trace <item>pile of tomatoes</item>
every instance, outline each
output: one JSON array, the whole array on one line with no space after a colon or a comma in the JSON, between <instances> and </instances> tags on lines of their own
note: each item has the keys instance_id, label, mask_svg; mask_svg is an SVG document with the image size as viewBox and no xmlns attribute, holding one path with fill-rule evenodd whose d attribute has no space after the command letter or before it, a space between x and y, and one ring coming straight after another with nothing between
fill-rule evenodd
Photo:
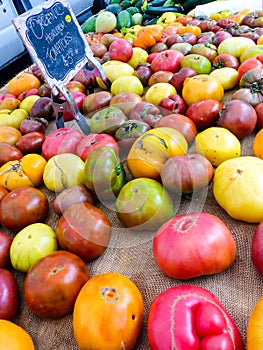
<instances>
[{"instance_id":1,"label":"pile of tomatoes","mask_svg":"<svg viewBox=\"0 0 263 350\"><path fill-rule=\"evenodd\" d=\"M29 334L13 322L19 311L19 302L21 295L31 313L43 318L61 318L72 313L74 335L79 349L134 349L146 317L148 330L148 341L151 349L161 349L164 340L167 348L183 344L183 349L194 348L211 349L220 343L222 349L245 349L241 333L228 311L209 290L189 284L169 288L154 298L146 314L144 294L128 276L110 271L91 277L90 267L104 255L120 232L124 236L136 235L152 244L152 258L161 274L171 279L182 281L221 273L236 263L238 247L233 232L217 215L202 211L210 191L216 204L234 220L256 225L251 250L252 265L262 276L263 194L262 184L263 170L263 56L262 52L263 32L261 24L254 19L262 13L243 11L239 16L217 20L175 15L175 21L139 28L125 35L115 30L110 33L88 33L87 38L111 84L109 90L101 79L81 70L67 85L90 127L90 135L84 135L78 128L70 108L63 111L64 126L56 128L51 92L37 65L10 80L0 98L0 220L2 228L0 239L0 342L10 344L10 334L15 336L22 348L35 349ZM260 299L249 319L246 337L248 350L260 349L262 322ZM189 213L180 213L181 200L188 205ZM243 146L249 140L250 154L242 155ZM23 287L19 286L15 277L18 273L23 275ZM185 327L180 330L175 327L183 318Z\"/></svg>"}]
</instances>

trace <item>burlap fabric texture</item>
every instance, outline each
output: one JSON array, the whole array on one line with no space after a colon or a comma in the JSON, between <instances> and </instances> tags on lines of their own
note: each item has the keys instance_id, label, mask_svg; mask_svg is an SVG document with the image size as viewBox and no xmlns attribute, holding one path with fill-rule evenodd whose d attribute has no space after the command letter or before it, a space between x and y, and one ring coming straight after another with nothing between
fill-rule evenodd
<instances>
[{"instance_id":1,"label":"burlap fabric texture","mask_svg":"<svg viewBox=\"0 0 263 350\"><path fill-rule=\"evenodd\" d=\"M234 220L216 203L212 193L212 184L208 189L203 191L194 199L182 199L176 206L176 215L194 211L201 211L211 213L216 215L225 222L232 232L237 245L237 257L232 266L222 273L214 275L201 277L185 281L178 280L167 277L160 271L153 258L152 241L154 233L150 232L139 234L125 229L118 220L114 212L98 203L97 204L104 212L112 224L112 234L110 244L103 255L88 264L91 277L106 272L116 272L121 273L128 277L137 285L141 292L144 300L145 312L143 327L135 349L140 350L146 350L150 348L147 339L147 320L149 307L153 299L161 292L170 287L183 284L190 284L203 287L214 293L231 315L236 323L245 341L246 337L246 329L250 313L257 302L263 294L263 280L252 264L251 257L251 247L252 237L257 225ZM72 314L60 319L45 319L34 315L24 302L23 291L24 273L14 272L20 287L21 301L19 311L14 320L31 334L36 350L79 350L74 338L72 324ZM42 186L41 188L48 196L50 203L50 213L45 223L52 226L55 230L58 218L51 210L51 205L55 195ZM252 145L253 137L246 137L242 142L242 155L252 155ZM78 128L76 122L70 122L65 125ZM13 236L13 233L2 226L1 230ZM230 99L231 93L225 95L224 102ZM53 130L56 126L51 124L48 130Z\"/></svg>"}]
</instances>

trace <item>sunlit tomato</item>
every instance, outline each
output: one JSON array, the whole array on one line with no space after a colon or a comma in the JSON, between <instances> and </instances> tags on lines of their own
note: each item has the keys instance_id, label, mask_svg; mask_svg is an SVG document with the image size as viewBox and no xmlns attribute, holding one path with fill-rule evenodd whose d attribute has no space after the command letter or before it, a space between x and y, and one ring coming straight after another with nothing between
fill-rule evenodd
<instances>
[{"instance_id":1,"label":"sunlit tomato","mask_svg":"<svg viewBox=\"0 0 263 350\"><path fill-rule=\"evenodd\" d=\"M192 69L198 73L196 74L209 74L211 71L212 66L210 60L207 58L199 54L196 54L192 53L187 55L182 59L181 63L181 67L184 68L188 68Z\"/></svg>"},{"instance_id":2,"label":"sunlit tomato","mask_svg":"<svg viewBox=\"0 0 263 350\"><path fill-rule=\"evenodd\" d=\"M230 90L237 86L238 86L238 80L239 82L238 76L238 72L236 69L229 67L224 67L215 70L210 73L210 77L211 76L215 78L221 83L225 91L228 90Z\"/></svg>"},{"instance_id":3,"label":"sunlit tomato","mask_svg":"<svg viewBox=\"0 0 263 350\"><path fill-rule=\"evenodd\" d=\"M17 129L13 127L7 126L0 126L0 142L7 142L12 145L15 145L16 142L21 135L21 132Z\"/></svg>"},{"instance_id":4,"label":"sunlit tomato","mask_svg":"<svg viewBox=\"0 0 263 350\"><path fill-rule=\"evenodd\" d=\"M136 285L129 279L123 275L116 273L104 273L91 278L82 288L76 300L73 312L73 326L75 338L81 350L90 348L95 349L106 350L119 349L124 348L128 350L132 350L140 333L142 327L144 308L142 296L140 291Z\"/></svg>"},{"instance_id":5,"label":"sunlit tomato","mask_svg":"<svg viewBox=\"0 0 263 350\"><path fill-rule=\"evenodd\" d=\"M21 136L18 140L15 145L23 154L36 153L40 154L42 149L42 145L45 139L45 137L43 133L35 131L33 131Z\"/></svg>"},{"instance_id":6,"label":"sunlit tomato","mask_svg":"<svg viewBox=\"0 0 263 350\"><path fill-rule=\"evenodd\" d=\"M102 211L102 210L89 203L76 203L67 208L59 220L56 229L57 238L61 248L76 254L85 261L93 260L103 254L109 242L111 229L110 223Z\"/></svg>"},{"instance_id":7,"label":"sunlit tomato","mask_svg":"<svg viewBox=\"0 0 263 350\"><path fill-rule=\"evenodd\" d=\"M249 317L247 328L247 339L246 343L247 347L247 350L253 350L260 349L263 345L263 331L262 333L263 325L263 297L258 300L251 313Z\"/></svg>"},{"instance_id":8,"label":"sunlit tomato","mask_svg":"<svg viewBox=\"0 0 263 350\"><path fill-rule=\"evenodd\" d=\"M27 273L24 284L24 292L25 300L29 308L36 314L41 317L56 318L65 316L73 310L74 304L79 292L83 286L89 279L89 271L84 261L76 255L62 250L60 250L49 254L41 258L34 263ZM44 284L46 288L42 288Z\"/></svg>"},{"instance_id":9,"label":"sunlit tomato","mask_svg":"<svg viewBox=\"0 0 263 350\"><path fill-rule=\"evenodd\" d=\"M221 83L215 78L209 75L205 74L201 74L193 77L186 78L184 84L182 92L182 96L186 103L189 105L196 102L207 99L212 99L222 101L224 94L224 89Z\"/></svg>"},{"instance_id":10,"label":"sunlit tomato","mask_svg":"<svg viewBox=\"0 0 263 350\"><path fill-rule=\"evenodd\" d=\"M257 59L257 58L254 57L247 60L240 64L240 66L238 68L238 80L240 80L244 74L245 73L251 69L254 68L258 67L262 68L263 67L262 62Z\"/></svg>"},{"instance_id":11,"label":"sunlit tomato","mask_svg":"<svg viewBox=\"0 0 263 350\"><path fill-rule=\"evenodd\" d=\"M176 90L174 86L172 84L164 82L163 83L161 82L162 83L157 83L149 87L147 91L146 90L145 99L146 101L151 103L155 105L158 105L163 98L167 98L171 95L176 94Z\"/></svg>"},{"instance_id":12,"label":"sunlit tomato","mask_svg":"<svg viewBox=\"0 0 263 350\"><path fill-rule=\"evenodd\" d=\"M214 125L218 119L219 118L219 114L223 107L222 103L216 100L210 99L205 99L207 100L202 100L194 103L189 106L186 112L186 116L191 119L199 130L202 130Z\"/></svg>"},{"instance_id":13,"label":"sunlit tomato","mask_svg":"<svg viewBox=\"0 0 263 350\"><path fill-rule=\"evenodd\" d=\"M181 285L168 288L159 294L153 301L150 307L148 321L148 337L151 350L172 349L197 349L201 346L205 349L219 349L244 350L244 344L240 333L233 319L218 299L208 290L201 287L190 285Z\"/></svg>"},{"instance_id":14,"label":"sunlit tomato","mask_svg":"<svg viewBox=\"0 0 263 350\"><path fill-rule=\"evenodd\" d=\"M24 72L19 74L13 78L8 82L7 89L8 87L8 92L13 94L18 95L24 92L33 88L39 88L41 84L40 80L34 75L30 73L29 73Z\"/></svg>"},{"instance_id":15,"label":"sunlit tomato","mask_svg":"<svg viewBox=\"0 0 263 350\"><path fill-rule=\"evenodd\" d=\"M239 65L239 60L234 56L230 54L218 54L213 61L212 66L215 68L232 67L230 68L238 69Z\"/></svg>"},{"instance_id":16,"label":"sunlit tomato","mask_svg":"<svg viewBox=\"0 0 263 350\"><path fill-rule=\"evenodd\" d=\"M1 319L0 322L0 339L1 347L4 348L15 350L25 349L30 350L35 350L34 344L32 339L29 333L24 329L22 327L11 321Z\"/></svg>"},{"instance_id":17,"label":"sunlit tomato","mask_svg":"<svg viewBox=\"0 0 263 350\"><path fill-rule=\"evenodd\" d=\"M13 160L18 160L22 158L23 156L23 154L17 147L6 142L0 142L0 166L1 166L7 162Z\"/></svg>"},{"instance_id":18,"label":"sunlit tomato","mask_svg":"<svg viewBox=\"0 0 263 350\"><path fill-rule=\"evenodd\" d=\"M38 222L43 222L48 215L49 205L48 198L43 192L38 189L30 187L20 187L22 188L15 189L11 191L2 199L0 209L0 221L2 225L15 230L19 230L31 224Z\"/></svg>"},{"instance_id":19,"label":"sunlit tomato","mask_svg":"<svg viewBox=\"0 0 263 350\"><path fill-rule=\"evenodd\" d=\"M263 159L263 129L261 129L256 135L253 141L253 152L256 157Z\"/></svg>"},{"instance_id":20,"label":"sunlit tomato","mask_svg":"<svg viewBox=\"0 0 263 350\"><path fill-rule=\"evenodd\" d=\"M32 187L36 187L42 184L43 180L43 175L44 171L47 161L41 155L32 153L33 154L28 154L17 160L10 161L1 166L0 171L0 185L3 186L9 190L12 190L21 187L29 186Z\"/></svg>"},{"instance_id":21,"label":"sunlit tomato","mask_svg":"<svg viewBox=\"0 0 263 350\"><path fill-rule=\"evenodd\" d=\"M239 59L243 52L250 47L256 45L254 41L252 39L243 37L239 37L235 36L236 37L231 37L226 39L219 44L218 49L218 54L227 53L232 55Z\"/></svg>"},{"instance_id":22,"label":"sunlit tomato","mask_svg":"<svg viewBox=\"0 0 263 350\"><path fill-rule=\"evenodd\" d=\"M201 34L201 32L202 32L200 27L198 26L192 25L188 25L190 26L179 26L177 30L177 34L181 34L180 35L187 33L191 33L197 36Z\"/></svg>"},{"instance_id":23,"label":"sunlit tomato","mask_svg":"<svg viewBox=\"0 0 263 350\"><path fill-rule=\"evenodd\" d=\"M160 175L160 170L166 160L170 157L186 154L188 147L185 137L177 130L169 127L158 127L160 128L155 128L146 132L134 142L129 152L127 159L127 164L130 171L134 177L147 177L155 179L158 179Z\"/></svg>"},{"instance_id":24,"label":"sunlit tomato","mask_svg":"<svg viewBox=\"0 0 263 350\"><path fill-rule=\"evenodd\" d=\"M260 223L263 219L263 204L262 200L263 192L262 184L263 160L252 156L244 156L227 160L221 164L219 166L215 171L213 181L213 193L215 198L218 203L232 218L252 223Z\"/></svg>"},{"instance_id":25,"label":"sunlit tomato","mask_svg":"<svg viewBox=\"0 0 263 350\"><path fill-rule=\"evenodd\" d=\"M201 132L196 136L195 143L195 149L196 153L202 154L211 162L213 166L217 166L226 160L231 158L240 157L241 153L241 146L240 142L236 136L227 129L222 127L209 127Z\"/></svg>"},{"instance_id":26,"label":"sunlit tomato","mask_svg":"<svg viewBox=\"0 0 263 350\"><path fill-rule=\"evenodd\" d=\"M233 236L230 230L223 221L214 215L207 213L194 212L194 213L180 215L171 219L159 228L154 238L153 244L154 258L160 269L167 275L173 278L187 279L207 274L213 274L221 272L231 266L235 259L236 255L236 244ZM202 250L202 257L198 254Z\"/></svg>"}]
</instances>

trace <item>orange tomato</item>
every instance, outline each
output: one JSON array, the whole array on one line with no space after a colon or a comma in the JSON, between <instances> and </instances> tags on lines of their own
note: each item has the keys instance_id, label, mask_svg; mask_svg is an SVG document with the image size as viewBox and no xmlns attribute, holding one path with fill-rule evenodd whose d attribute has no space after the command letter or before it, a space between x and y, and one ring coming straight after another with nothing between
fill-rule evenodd
<instances>
[{"instance_id":1,"label":"orange tomato","mask_svg":"<svg viewBox=\"0 0 263 350\"><path fill-rule=\"evenodd\" d=\"M17 129L13 127L9 126L0 126L0 142L6 142L12 145L16 145L15 144L19 138L20 137L22 136L21 132Z\"/></svg>"},{"instance_id":2,"label":"orange tomato","mask_svg":"<svg viewBox=\"0 0 263 350\"><path fill-rule=\"evenodd\" d=\"M136 285L129 279L122 274L110 273L101 274L91 278L82 288L76 300L73 312L73 323L74 335L80 349L81 350L95 349L100 350L115 350L124 349L129 350L133 349L141 330L143 320L144 308L142 296Z\"/></svg>"},{"instance_id":3,"label":"orange tomato","mask_svg":"<svg viewBox=\"0 0 263 350\"><path fill-rule=\"evenodd\" d=\"M18 95L24 92L33 88L39 88L41 84L40 80L34 75L30 73L23 72L14 77L9 81L7 86L8 90L8 92L14 94L14 95Z\"/></svg>"},{"instance_id":4,"label":"orange tomato","mask_svg":"<svg viewBox=\"0 0 263 350\"><path fill-rule=\"evenodd\" d=\"M184 136L178 130L168 127L159 127L154 129L153 129L146 132L135 141L130 150L127 157L127 165L134 178L143 177L158 179L160 176L160 171L167 158L186 154L188 149L188 145Z\"/></svg>"},{"instance_id":5,"label":"orange tomato","mask_svg":"<svg viewBox=\"0 0 263 350\"><path fill-rule=\"evenodd\" d=\"M177 33L178 27L181 27L182 25L182 24L178 22L173 22L175 23L169 24L165 29L164 27L163 34L165 36L169 36Z\"/></svg>"},{"instance_id":6,"label":"orange tomato","mask_svg":"<svg viewBox=\"0 0 263 350\"><path fill-rule=\"evenodd\" d=\"M182 96L185 101L187 105L191 105L193 103L206 99L212 99L220 101L224 98L224 89L222 84L215 78L207 74L199 74L199 75L185 79L182 91Z\"/></svg>"},{"instance_id":7,"label":"orange tomato","mask_svg":"<svg viewBox=\"0 0 263 350\"><path fill-rule=\"evenodd\" d=\"M262 45L263 43L263 33L257 40L257 45Z\"/></svg>"},{"instance_id":8,"label":"orange tomato","mask_svg":"<svg viewBox=\"0 0 263 350\"><path fill-rule=\"evenodd\" d=\"M259 300L252 311L249 318L247 329L247 350L258 350L263 348L263 297L259 299Z\"/></svg>"},{"instance_id":9,"label":"orange tomato","mask_svg":"<svg viewBox=\"0 0 263 350\"><path fill-rule=\"evenodd\" d=\"M176 20L176 21L182 23L185 27L187 24L187 23L193 20L193 17L189 15L184 16L183 14L182 16L178 16Z\"/></svg>"},{"instance_id":10,"label":"orange tomato","mask_svg":"<svg viewBox=\"0 0 263 350\"><path fill-rule=\"evenodd\" d=\"M193 25L187 25L189 26L185 25L187 26L179 26L177 29L177 34L181 35L187 33L191 33L197 36L199 36L202 32L201 28L197 26Z\"/></svg>"},{"instance_id":11,"label":"orange tomato","mask_svg":"<svg viewBox=\"0 0 263 350\"><path fill-rule=\"evenodd\" d=\"M263 159L263 129L261 129L256 135L253 142L253 152L255 156L261 159Z\"/></svg>"},{"instance_id":12,"label":"orange tomato","mask_svg":"<svg viewBox=\"0 0 263 350\"><path fill-rule=\"evenodd\" d=\"M32 187L36 187L42 184L43 180L43 175L45 167L47 162L44 157L38 154L27 154L19 160L10 161L4 164L0 169L0 185L11 191L12 190L18 188L27 186Z\"/></svg>"},{"instance_id":13,"label":"orange tomato","mask_svg":"<svg viewBox=\"0 0 263 350\"><path fill-rule=\"evenodd\" d=\"M25 330L20 326L10 321L5 320L1 319L0 322L0 345L1 349L18 350L33 350L35 349L32 338L31 337L27 331Z\"/></svg>"}]
</instances>

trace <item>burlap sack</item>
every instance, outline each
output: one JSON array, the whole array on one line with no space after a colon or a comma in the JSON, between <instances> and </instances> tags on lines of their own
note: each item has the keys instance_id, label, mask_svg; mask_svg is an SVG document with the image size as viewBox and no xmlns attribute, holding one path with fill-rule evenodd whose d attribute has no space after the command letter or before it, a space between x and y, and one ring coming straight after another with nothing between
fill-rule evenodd
<instances>
[{"instance_id":1,"label":"burlap sack","mask_svg":"<svg viewBox=\"0 0 263 350\"><path fill-rule=\"evenodd\" d=\"M178 205L177 214L185 213L197 210L214 214L224 221L232 231L237 245L237 257L232 266L224 272L216 275L202 277L184 281L168 278L159 270L153 258L152 245L153 233L138 234L124 229L117 219L115 213L99 204L112 224L112 238L109 246L103 255L96 260L88 264L91 276L107 272L116 272L121 273L130 278L139 288L143 296L145 307L145 316L142 330L135 349L140 350L149 349L147 338L147 320L149 307L153 299L161 292L172 286L184 284L190 284L203 287L215 294L231 315L236 323L245 341L246 337L246 329L250 313L257 302L263 294L263 285L262 278L255 269L251 260L251 245L253 233L257 225L234 220L215 202L210 185L208 191L204 190L199 198L183 200ZM14 271L15 275L20 286L21 298L20 310L14 320L32 335L36 350L79 350L74 338L72 324L72 314L60 319L45 319L35 316L25 303L23 296L23 283L25 274ZM252 143L253 137L248 137L242 141L242 155L252 155ZM46 223L55 229L58 218L51 210ZM54 194L41 187L48 196L51 204L54 199ZM79 128L75 122L69 122L65 125ZM230 99L231 93L225 95L224 102ZM14 235L3 227L2 231ZM55 129L55 125L51 125L49 130Z\"/></svg>"}]
</instances>

